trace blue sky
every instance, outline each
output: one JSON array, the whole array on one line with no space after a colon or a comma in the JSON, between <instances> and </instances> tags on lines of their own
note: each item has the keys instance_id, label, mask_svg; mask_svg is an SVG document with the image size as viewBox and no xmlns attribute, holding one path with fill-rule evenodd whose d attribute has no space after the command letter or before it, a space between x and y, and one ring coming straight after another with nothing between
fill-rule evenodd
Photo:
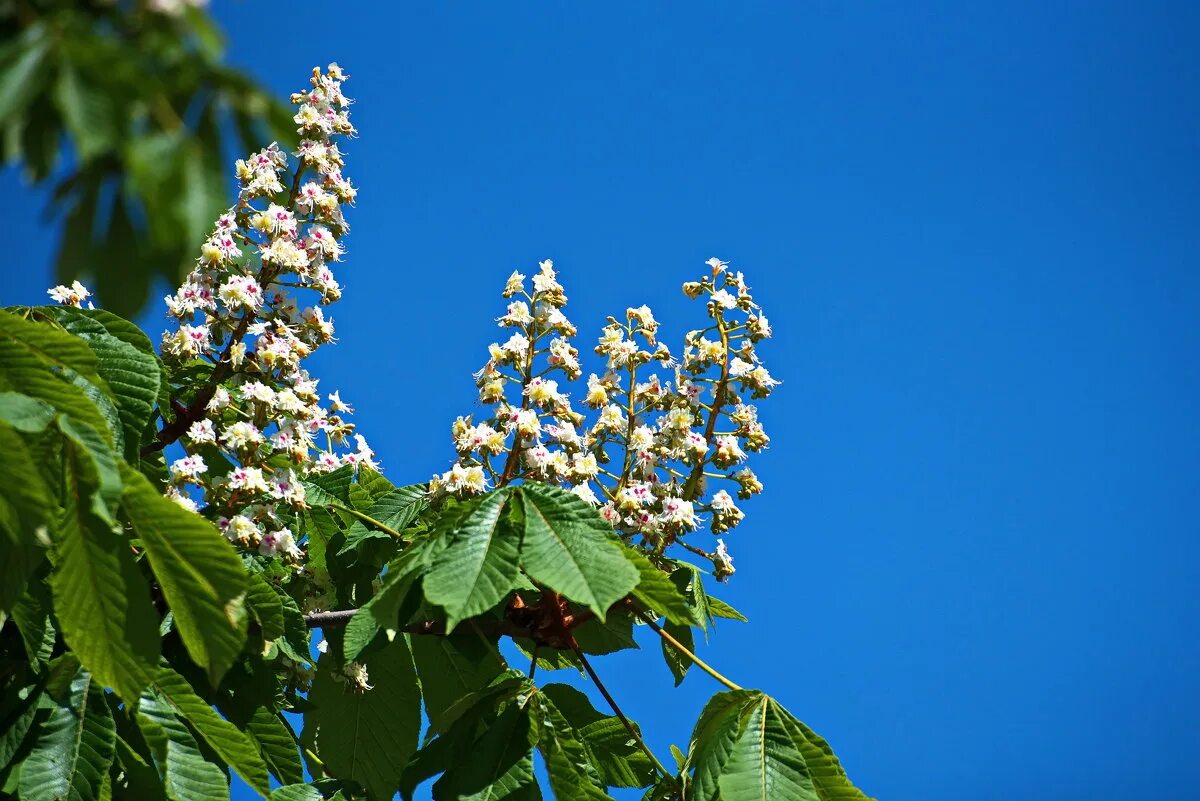
<instances>
[{"instance_id":1,"label":"blue sky","mask_svg":"<svg viewBox=\"0 0 1200 801\"><path fill-rule=\"evenodd\" d=\"M349 145L347 171L361 188L336 316L340 345L317 356L313 370L350 401L393 481L423 480L450 462L449 422L475 407L470 373L484 361L507 272L553 257L572 300L566 311L584 332L596 332L606 315L646 301L677 338L698 319L677 288L715 254L744 270L778 333L761 354L784 386L760 407L774 445L752 464L768 486L729 543L740 570L723 594L753 622L720 626L704 655L743 685L763 687L830 740L859 786L885 800L1191 798L1200 779L1194 722L1200 717L1200 649L1196 644L1200 443L1197 311L1200 304L1197 150L1200 6L1156 3L732 4L339 4L316 11L274 2L214 3L230 32L231 58L282 94L302 85L311 66L337 59L349 70L360 139ZM719 687L697 672L676 691L652 641L644 652L596 660L660 754L685 739L705 699ZM12 170L0 174L0 202L16 251L4 271L3 303L42 301L54 235L37 224L39 207Z\"/></svg>"}]
</instances>

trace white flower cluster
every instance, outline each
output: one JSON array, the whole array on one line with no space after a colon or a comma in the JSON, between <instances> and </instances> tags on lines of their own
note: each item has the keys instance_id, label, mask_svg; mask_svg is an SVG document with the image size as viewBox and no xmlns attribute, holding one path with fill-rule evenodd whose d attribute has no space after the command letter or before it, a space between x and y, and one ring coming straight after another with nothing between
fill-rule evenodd
<instances>
[{"instance_id":1,"label":"white flower cluster","mask_svg":"<svg viewBox=\"0 0 1200 801\"><path fill-rule=\"evenodd\" d=\"M542 262L527 293L524 276L514 271L502 293L511 302L498 324L514 331L505 342L489 345L489 361L476 375L480 401L496 408L488 420L475 424L470 417L460 417L451 429L459 456L449 471L431 479L433 497L474 495L519 479L560 484L596 506L618 532L660 552L675 542L713 561L718 579L733 574L732 559L721 539L711 554L681 539L707 515L712 532L722 535L745 517L726 488L708 494L708 479L727 480L739 499L762 492L762 483L741 462L770 443L754 407L743 400L765 398L778 383L759 361L754 346L772 333L767 319L753 299L741 273L730 273L725 262L711 258L709 276L683 286L688 298L706 298L710 326L688 333L678 362L657 338L658 324L648 306L627 309L624 322L610 317L594 351L607 359L603 374L589 374L582 404L595 411L590 426L552 376L559 372L570 382L583 375L578 352L569 342L577 331L561 311L567 301L549 260ZM646 366L653 363L668 374L666 378Z\"/></svg>"},{"instance_id":2,"label":"white flower cluster","mask_svg":"<svg viewBox=\"0 0 1200 801\"><path fill-rule=\"evenodd\" d=\"M274 144L235 165L240 189L237 203L220 218L202 250L196 267L165 304L179 327L163 336L162 358L183 370L195 370L207 387L195 401L203 405L180 440L187 454L170 465L171 483L168 495L193 510L202 501L231 541L298 565L302 552L281 518L282 508L304 508L303 476L347 465L375 466L371 449L342 415L353 411L334 392L323 406L317 382L300 364L320 345L333 341L333 324L321 308L339 299L341 290L330 268L344 253L340 240L348 230L341 207L353 203L357 191L342 174L343 158L333 137L354 134L341 84L346 77L335 63L324 71L314 68L310 90L293 95L300 141L295 169L289 171L288 156ZM315 303L302 311L287 286L312 294Z\"/></svg>"}]
</instances>

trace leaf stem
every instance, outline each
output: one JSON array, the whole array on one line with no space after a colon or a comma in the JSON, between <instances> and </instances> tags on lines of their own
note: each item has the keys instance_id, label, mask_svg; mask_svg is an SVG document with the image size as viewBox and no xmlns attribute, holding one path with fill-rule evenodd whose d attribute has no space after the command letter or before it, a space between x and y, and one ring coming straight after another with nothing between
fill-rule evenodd
<instances>
[{"instance_id":1,"label":"leaf stem","mask_svg":"<svg viewBox=\"0 0 1200 801\"><path fill-rule=\"evenodd\" d=\"M667 771L642 738L638 731L623 713L577 644L572 636L571 645L590 678L615 714L620 720L630 735L636 742L660 774L671 783L674 789L679 790L679 785L674 775Z\"/></svg>"},{"instance_id":2,"label":"leaf stem","mask_svg":"<svg viewBox=\"0 0 1200 801\"><path fill-rule=\"evenodd\" d=\"M403 539L403 535L398 531L386 525L380 521L362 512L340 503L336 501L330 501L328 505L345 512L357 518L364 523L392 536L398 539Z\"/></svg>"},{"instance_id":3,"label":"leaf stem","mask_svg":"<svg viewBox=\"0 0 1200 801\"><path fill-rule=\"evenodd\" d=\"M732 681L702 660L693 652L667 632L648 616L638 613L639 617L668 643L681 653L687 657L697 666L731 690L742 690L743 688Z\"/></svg>"}]
</instances>

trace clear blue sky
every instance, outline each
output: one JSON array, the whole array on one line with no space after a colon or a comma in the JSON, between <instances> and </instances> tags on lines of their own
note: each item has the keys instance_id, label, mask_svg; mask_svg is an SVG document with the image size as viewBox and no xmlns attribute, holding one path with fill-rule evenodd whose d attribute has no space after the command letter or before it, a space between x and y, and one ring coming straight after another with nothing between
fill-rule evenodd
<instances>
[{"instance_id":1,"label":"clear blue sky","mask_svg":"<svg viewBox=\"0 0 1200 801\"><path fill-rule=\"evenodd\" d=\"M774 447L754 464L768 486L730 542L740 570L724 595L753 621L722 626L705 655L741 683L767 689L831 741L859 785L885 801L1191 799L1200 780L1198 616L1200 449L1198 154L1200 6L1149 2L986 4L697 3L341 4L304 11L296 3L215 3L231 34L231 57L282 94L300 86L312 65L336 59L349 69L361 138L350 146L347 171L362 188L343 277L347 297L335 310L341 343L315 360L324 385L341 388L394 481L423 480L450 461L449 422L474 408L470 373L483 361L507 272L553 257L573 299L567 313L591 334L609 313L647 301L677 335L693 325L678 287L715 254L745 269L778 334L761 352L784 386L761 407ZM644 653L598 660L660 752L685 741L700 706L718 686L696 673L676 692L652 642ZM6 304L43 301L52 241L16 174L0 175L10 254L0 295Z\"/></svg>"}]
</instances>

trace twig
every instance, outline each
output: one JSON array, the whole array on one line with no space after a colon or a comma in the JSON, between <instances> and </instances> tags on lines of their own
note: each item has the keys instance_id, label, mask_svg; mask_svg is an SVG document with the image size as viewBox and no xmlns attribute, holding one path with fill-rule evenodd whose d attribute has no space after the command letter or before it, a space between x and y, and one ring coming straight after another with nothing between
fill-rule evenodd
<instances>
[{"instance_id":1,"label":"twig","mask_svg":"<svg viewBox=\"0 0 1200 801\"><path fill-rule=\"evenodd\" d=\"M638 731L623 713L577 644L572 637L572 647L589 676L610 707L640 748L647 756L660 774L671 783L674 789L678 790L679 786L675 777L664 767L644 741Z\"/></svg>"}]
</instances>

